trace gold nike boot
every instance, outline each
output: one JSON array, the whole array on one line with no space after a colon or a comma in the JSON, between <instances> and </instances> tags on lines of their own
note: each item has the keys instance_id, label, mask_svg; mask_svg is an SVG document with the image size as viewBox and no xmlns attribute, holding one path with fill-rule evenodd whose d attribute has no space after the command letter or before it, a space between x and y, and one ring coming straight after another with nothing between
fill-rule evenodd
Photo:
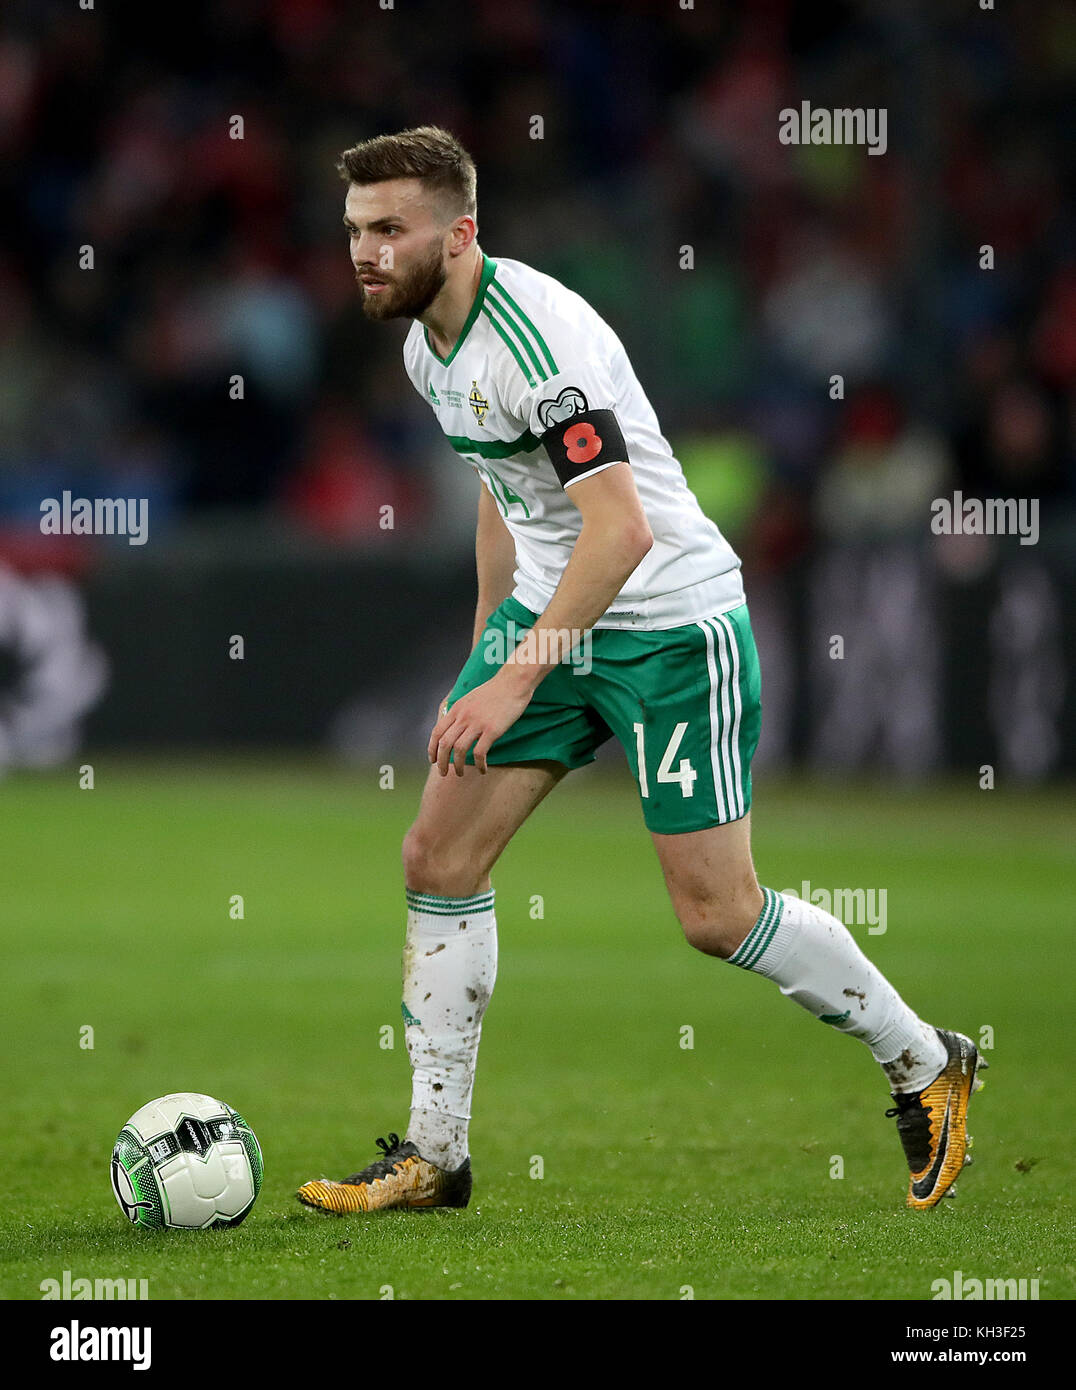
<instances>
[{"instance_id":1,"label":"gold nike boot","mask_svg":"<svg viewBox=\"0 0 1076 1390\"><path fill-rule=\"evenodd\" d=\"M398 1134L390 1133L387 1141L380 1137L375 1141L382 1151L382 1157L341 1182L324 1179L309 1181L295 1194L303 1204L338 1215L396 1208L467 1207L472 1187L470 1158L454 1171L443 1170L422 1157L413 1143L400 1141Z\"/></svg>"},{"instance_id":2,"label":"gold nike boot","mask_svg":"<svg viewBox=\"0 0 1076 1390\"><path fill-rule=\"evenodd\" d=\"M976 1074L988 1065L969 1038L957 1033L935 1029L948 1052L948 1060L936 1079L919 1092L892 1095L896 1106L885 1112L887 1117L897 1116L897 1126L910 1170L907 1206L914 1209L926 1209L934 1206L942 1197L956 1195L955 1181L962 1168L973 1160L968 1152L971 1142L966 1130L967 1109L971 1094L985 1084Z\"/></svg>"}]
</instances>

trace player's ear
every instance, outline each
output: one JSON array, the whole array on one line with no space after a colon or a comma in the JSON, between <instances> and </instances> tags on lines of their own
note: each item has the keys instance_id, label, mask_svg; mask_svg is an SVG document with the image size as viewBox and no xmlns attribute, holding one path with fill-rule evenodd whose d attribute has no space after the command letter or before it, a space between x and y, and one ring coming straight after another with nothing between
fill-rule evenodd
<instances>
[{"instance_id":1,"label":"player's ear","mask_svg":"<svg viewBox=\"0 0 1076 1390\"><path fill-rule=\"evenodd\" d=\"M449 255L456 256L462 254L474 241L477 234L477 223L475 217L469 214L465 214L453 220L449 228Z\"/></svg>"}]
</instances>

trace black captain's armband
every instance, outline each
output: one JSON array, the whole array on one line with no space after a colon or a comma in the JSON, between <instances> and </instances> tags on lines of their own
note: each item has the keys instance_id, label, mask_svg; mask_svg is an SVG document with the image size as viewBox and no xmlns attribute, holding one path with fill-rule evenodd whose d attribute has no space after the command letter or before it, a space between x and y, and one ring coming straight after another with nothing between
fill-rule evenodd
<instances>
[{"instance_id":1,"label":"black captain's armband","mask_svg":"<svg viewBox=\"0 0 1076 1390\"><path fill-rule=\"evenodd\" d=\"M552 424L540 437L562 486L607 464L629 460L624 439L614 412L608 409L586 409L580 413Z\"/></svg>"}]
</instances>

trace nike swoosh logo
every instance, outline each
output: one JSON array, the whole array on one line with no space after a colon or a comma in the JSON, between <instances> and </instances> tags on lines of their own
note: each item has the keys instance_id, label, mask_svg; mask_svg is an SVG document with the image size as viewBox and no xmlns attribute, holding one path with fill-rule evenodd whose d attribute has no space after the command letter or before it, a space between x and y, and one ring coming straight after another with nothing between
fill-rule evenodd
<instances>
[{"instance_id":1,"label":"nike swoosh logo","mask_svg":"<svg viewBox=\"0 0 1076 1390\"><path fill-rule=\"evenodd\" d=\"M952 1101L951 1095L947 1100L938 1151L934 1162L925 1177L913 1183L913 1191L916 1197L924 1198L932 1193L937 1182L944 1163L947 1151L949 1131L949 1124Z\"/></svg>"}]
</instances>

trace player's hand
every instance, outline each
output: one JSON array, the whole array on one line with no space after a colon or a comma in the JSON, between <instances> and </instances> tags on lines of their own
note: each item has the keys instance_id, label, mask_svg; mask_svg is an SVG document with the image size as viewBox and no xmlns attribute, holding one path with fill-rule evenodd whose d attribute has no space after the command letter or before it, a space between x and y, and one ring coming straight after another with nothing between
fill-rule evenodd
<instances>
[{"instance_id":1,"label":"player's hand","mask_svg":"<svg viewBox=\"0 0 1076 1390\"><path fill-rule=\"evenodd\" d=\"M463 777L466 755L473 745L475 765L483 775L487 770L486 755L491 745L517 720L529 703L532 692L511 684L499 673L456 701L446 713L442 704L442 712L430 736L428 754L431 763L436 763L442 776L448 775L450 757L457 776Z\"/></svg>"}]
</instances>

